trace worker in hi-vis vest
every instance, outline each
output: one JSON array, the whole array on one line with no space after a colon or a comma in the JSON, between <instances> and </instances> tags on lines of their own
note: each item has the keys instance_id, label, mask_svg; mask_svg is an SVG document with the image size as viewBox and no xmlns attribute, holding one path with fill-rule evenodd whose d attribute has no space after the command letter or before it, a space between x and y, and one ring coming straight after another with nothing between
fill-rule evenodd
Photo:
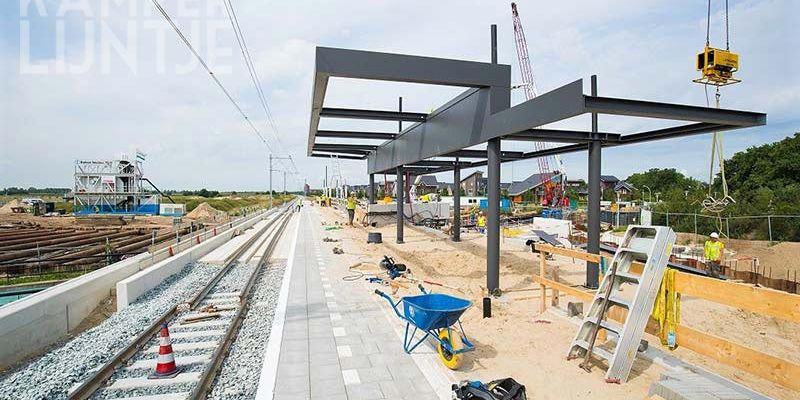
<instances>
[{"instance_id":1,"label":"worker in hi-vis vest","mask_svg":"<svg viewBox=\"0 0 800 400\"><path fill-rule=\"evenodd\" d=\"M347 199L346 204L347 214L348 212L349 225L353 227L354 215L355 217L355 212L357 201L355 192L351 192L349 197Z\"/></svg>"},{"instance_id":2,"label":"worker in hi-vis vest","mask_svg":"<svg viewBox=\"0 0 800 400\"><path fill-rule=\"evenodd\" d=\"M709 276L716 278L721 276L721 263L724 250L724 246L723 242L719 240L719 234L716 232L712 232L709 240L705 242L704 251L706 262L708 269Z\"/></svg>"},{"instance_id":3,"label":"worker in hi-vis vest","mask_svg":"<svg viewBox=\"0 0 800 400\"><path fill-rule=\"evenodd\" d=\"M485 216L482 210L479 214L477 221L477 225L478 229L481 234L485 233L486 229L486 223L487 221Z\"/></svg>"}]
</instances>

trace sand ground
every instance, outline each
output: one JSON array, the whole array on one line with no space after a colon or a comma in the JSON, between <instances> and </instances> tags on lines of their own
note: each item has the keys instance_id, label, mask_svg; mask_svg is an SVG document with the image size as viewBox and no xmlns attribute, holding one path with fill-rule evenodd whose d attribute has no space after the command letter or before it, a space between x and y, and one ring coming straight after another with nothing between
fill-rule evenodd
<instances>
[{"instance_id":1,"label":"sand ground","mask_svg":"<svg viewBox=\"0 0 800 400\"><path fill-rule=\"evenodd\" d=\"M604 368L596 367L590 375L578 367L579 361L566 361L565 356L576 329L575 325L549 312L539 316L538 292L529 276L538 269L538 255L533 254L518 241L506 238L501 245L501 288L507 293L493 302L493 319L483 319L479 305L484 294L485 280L485 237L477 233L463 233L461 243L452 243L442 233L406 225L404 245L395 244L396 226L388 225L370 230L382 232L384 244L380 245L366 245L366 230L362 228L347 228L330 232L330 237L340 239L342 248L367 263L376 263L385 253L407 264L416 277L445 284L459 290L427 285L436 290L468 298L475 303L462 317L465 329L479 349L467 356L466 365L455 375L460 379L476 379L487 380L510 376L525 384L536 399L629 398L645 398L650 385L663 371L663 367L641 360L636 361L630 380L624 385L605 384L603 380ZM684 298L682 305L682 324L800 363L800 325L767 317L698 299ZM679 348L673 354L684 360L706 368L777 399L795 399L799 393L780 388L768 381L726 366L686 349ZM577 285L583 282L585 271L584 263L557 255L548 265L558 265L560 280ZM345 222L344 214L332 208L321 208L321 215L328 224ZM378 270L374 265L365 264L358 268ZM647 335L651 344L659 343L657 339ZM402 289L400 294L414 292ZM569 298L562 298L562 307Z\"/></svg>"}]
</instances>

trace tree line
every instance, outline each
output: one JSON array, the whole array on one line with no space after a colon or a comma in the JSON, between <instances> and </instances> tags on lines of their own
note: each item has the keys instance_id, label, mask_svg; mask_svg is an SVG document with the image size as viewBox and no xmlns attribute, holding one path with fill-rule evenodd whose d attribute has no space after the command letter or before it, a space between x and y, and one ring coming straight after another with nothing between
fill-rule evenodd
<instances>
[{"instance_id":1,"label":"tree line","mask_svg":"<svg viewBox=\"0 0 800 400\"><path fill-rule=\"evenodd\" d=\"M735 154L724 162L726 177L730 195L735 201L721 213L721 217L781 215L800 215L800 132L777 142L753 147ZM646 200L655 199L658 192L659 201L653 208L656 212L689 213L716 215L703 210L702 202L709 194L709 185L671 169L652 169L629 176L626 180L636 188L632 198ZM771 227L774 240L800 241L800 218L753 218L749 219L731 219L729 225L732 237L768 238ZM680 231L694 231L694 219L676 217L669 224ZM722 228L715 219L703 218L698 221L698 232L706 233ZM710 187L711 196L718 199L723 197L722 175L718 173ZM653 223L666 224L665 215L655 215Z\"/></svg>"}]
</instances>

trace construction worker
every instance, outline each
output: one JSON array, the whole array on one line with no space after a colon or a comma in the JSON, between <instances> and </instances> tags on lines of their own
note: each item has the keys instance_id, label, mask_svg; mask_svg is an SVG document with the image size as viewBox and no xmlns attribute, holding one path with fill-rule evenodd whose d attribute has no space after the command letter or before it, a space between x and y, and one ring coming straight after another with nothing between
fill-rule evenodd
<instances>
[{"instance_id":1,"label":"construction worker","mask_svg":"<svg viewBox=\"0 0 800 400\"><path fill-rule=\"evenodd\" d=\"M355 192L351 192L349 196L346 201L346 207L348 215L349 223L350 226L353 226L354 216L355 216L355 212L357 201Z\"/></svg>"},{"instance_id":2,"label":"construction worker","mask_svg":"<svg viewBox=\"0 0 800 400\"><path fill-rule=\"evenodd\" d=\"M723 242L719 240L719 235L716 231L710 234L710 239L705 242L704 249L705 257L709 275L714 278L720 278L722 269L720 263L721 262L724 250L724 246Z\"/></svg>"},{"instance_id":3,"label":"construction worker","mask_svg":"<svg viewBox=\"0 0 800 400\"><path fill-rule=\"evenodd\" d=\"M484 234L486 230L486 225L487 221L485 216L482 210L479 214L477 221L477 225L478 229L481 234Z\"/></svg>"}]
</instances>

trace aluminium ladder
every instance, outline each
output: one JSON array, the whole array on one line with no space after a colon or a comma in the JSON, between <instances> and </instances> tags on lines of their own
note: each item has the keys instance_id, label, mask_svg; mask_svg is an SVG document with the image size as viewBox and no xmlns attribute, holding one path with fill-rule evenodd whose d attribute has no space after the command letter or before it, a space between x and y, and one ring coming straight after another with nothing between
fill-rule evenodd
<instances>
[{"instance_id":1,"label":"aluminium ladder","mask_svg":"<svg viewBox=\"0 0 800 400\"><path fill-rule=\"evenodd\" d=\"M670 227L630 225L627 230L622 243L613 258L607 273L604 277L573 341L568 352L568 360L580 357L585 358L580 367L588 370L589 358L594 355L607 361L609 367L606 373L606 381L612 383L626 382L630 372L645 328L650 316L676 236ZM617 335L616 343L611 351L594 344L600 328ZM621 324L608 318L608 311L612 306L628 310L625 322ZM635 286L634 296L623 296L620 290L622 284ZM641 275L630 269L634 262L642 263L644 267Z\"/></svg>"}]
</instances>

